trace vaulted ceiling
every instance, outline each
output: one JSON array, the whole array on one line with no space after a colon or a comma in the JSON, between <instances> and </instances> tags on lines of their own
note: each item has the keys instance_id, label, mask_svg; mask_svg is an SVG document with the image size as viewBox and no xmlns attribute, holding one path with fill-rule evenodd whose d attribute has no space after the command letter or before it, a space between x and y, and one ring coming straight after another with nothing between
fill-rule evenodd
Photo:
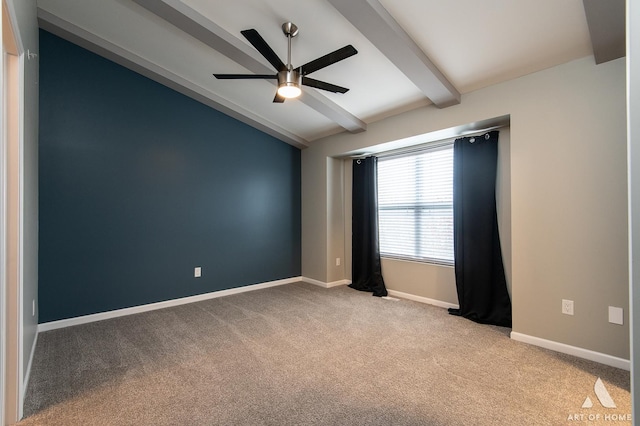
<instances>
[{"instance_id":1,"label":"vaulted ceiling","mask_svg":"<svg viewBox=\"0 0 640 426\"><path fill-rule=\"evenodd\" d=\"M446 108L464 101L464 93L593 54L595 48L610 52L611 27L621 26L624 40L624 1L606 2L619 6L595 11L598 3L588 0L546 0L348 0L38 0L38 17L42 28L102 55L245 122L301 149L320 138L343 131L356 132L366 131L367 123L428 104ZM274 104L275 80L218 80L211 74L236 73L275 74L273 67L241 34L241 30L256 29L281 59L286 62L288 44L280 26L289 20L298 26L300 32L292 41L292 64L298 66L349 44L356 48L357 54L313 73L311 77L349 88L343 95L304 86L301 98ZM612 59L621 53L608 53L600 57ZM594 28L605 36L594 34Z\"/></svg>"}]
</instances>

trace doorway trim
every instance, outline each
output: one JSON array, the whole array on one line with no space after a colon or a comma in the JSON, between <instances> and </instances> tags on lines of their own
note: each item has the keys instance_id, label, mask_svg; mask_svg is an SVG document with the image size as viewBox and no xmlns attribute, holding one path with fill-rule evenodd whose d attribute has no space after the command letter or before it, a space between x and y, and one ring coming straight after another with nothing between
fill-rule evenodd
<instances>
[{"instance_id":1,"label":"doorway trim","mask_svg":"<svg viewBox=\"0 0 640 426\"><path fill-rule=\"evenodd\" d=\"M23 111L23 91L24 49L17 29L15 12L12 1L2 0L2 66L0 118L3 130L0 145L0 172L2 179L0 194L0 279L1 302L0 307L0 325L2 337L0 341L0 419L2 425L16 423L23 415L23 386L22 297L23 233L23 135L22 131Z\"/></svg>"}]
</instances>

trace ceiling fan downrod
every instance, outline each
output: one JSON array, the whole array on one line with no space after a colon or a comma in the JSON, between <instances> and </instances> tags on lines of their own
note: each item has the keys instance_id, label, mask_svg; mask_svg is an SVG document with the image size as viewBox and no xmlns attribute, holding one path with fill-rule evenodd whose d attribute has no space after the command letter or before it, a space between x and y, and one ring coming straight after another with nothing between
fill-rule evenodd
<instances>
[{"instance_id":1,"label":"ceiling fan downrod","mask_svg":"<svg viewBox=\"0 0 640 426\"><path fill-rule=\"evenodd\" d=\"M287 65L287 69L290 70L292 69L291 52L291 41L293 37L297 36L299 31L298 27L294 24L290 22L286 22L282 24L282 30L288 40L288 46Z\"/></svg>"}]
</instances>

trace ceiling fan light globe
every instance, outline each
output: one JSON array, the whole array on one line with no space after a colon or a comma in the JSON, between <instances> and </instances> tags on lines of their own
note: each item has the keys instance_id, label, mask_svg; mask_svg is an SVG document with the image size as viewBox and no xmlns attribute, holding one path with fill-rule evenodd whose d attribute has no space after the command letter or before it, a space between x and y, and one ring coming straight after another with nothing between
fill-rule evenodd
<instances>
[{"instance_id":1,"label":"ceiling fan light globe","mask_svg":"<svg viewBox=\"0 0 640 426\"><path fill-rule=\"evenodd\" d=\"M301 90L299 86L294 83L285 83L280 85L277 91L278 95L288 99L297 97L301 95Z\"/></svg>"}]
</instances>

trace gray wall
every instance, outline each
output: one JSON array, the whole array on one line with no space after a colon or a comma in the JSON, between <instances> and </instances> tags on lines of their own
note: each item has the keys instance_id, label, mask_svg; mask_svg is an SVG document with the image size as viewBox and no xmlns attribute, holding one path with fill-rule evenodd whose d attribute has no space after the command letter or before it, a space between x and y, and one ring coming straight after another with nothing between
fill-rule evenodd
<instances>
[{"instance_id":1,"label":"gray wall","mask_svg":"<svg viewBox=\"0 0 640 426\"><path fill-rule=\"evenodd\" d=\"M303 275L321 281L337 278L328 273L333 263L330 217L326 214L331 183L327 167L327 157L338 157L350 152L400 139L464 125L506 115L510 116L510 147L511 286L513 306L513 331L622 358L629 359L626 162L625 97L625 60L621 59L596 66L591 56L467 94L459 105L444 109L429 106L398 115L369 125L368 131L358 134L340 134L317 141L302 153L303 211ZM625 311L625 326L608 323L608 305L622 307ZM561 299L575 300L575 316L561 315ZM313 252L323 253L323 256L309 256ZM442 295L424 295L436 299Z\"/></svg>"},{"instance_id":2,"label":"gray wall","mask_svg":"<svg viewBox=\"0 0 640 426\"><path fill-rule=\"evenodd\" d=\"M345 172L342 159L327 157L327 172L330 177L327 197L328 201L328 222L329 226L328 245L328 276L327 280L329 283L343 280L350 272L350 266L348 272L345 268L345 228L347 220L344 218L349 218L349 223L351 215L345 217L345 198L344 194L345 188ZM340 264L336 261L340 258Z\"/></svg>"}]
</instances>

